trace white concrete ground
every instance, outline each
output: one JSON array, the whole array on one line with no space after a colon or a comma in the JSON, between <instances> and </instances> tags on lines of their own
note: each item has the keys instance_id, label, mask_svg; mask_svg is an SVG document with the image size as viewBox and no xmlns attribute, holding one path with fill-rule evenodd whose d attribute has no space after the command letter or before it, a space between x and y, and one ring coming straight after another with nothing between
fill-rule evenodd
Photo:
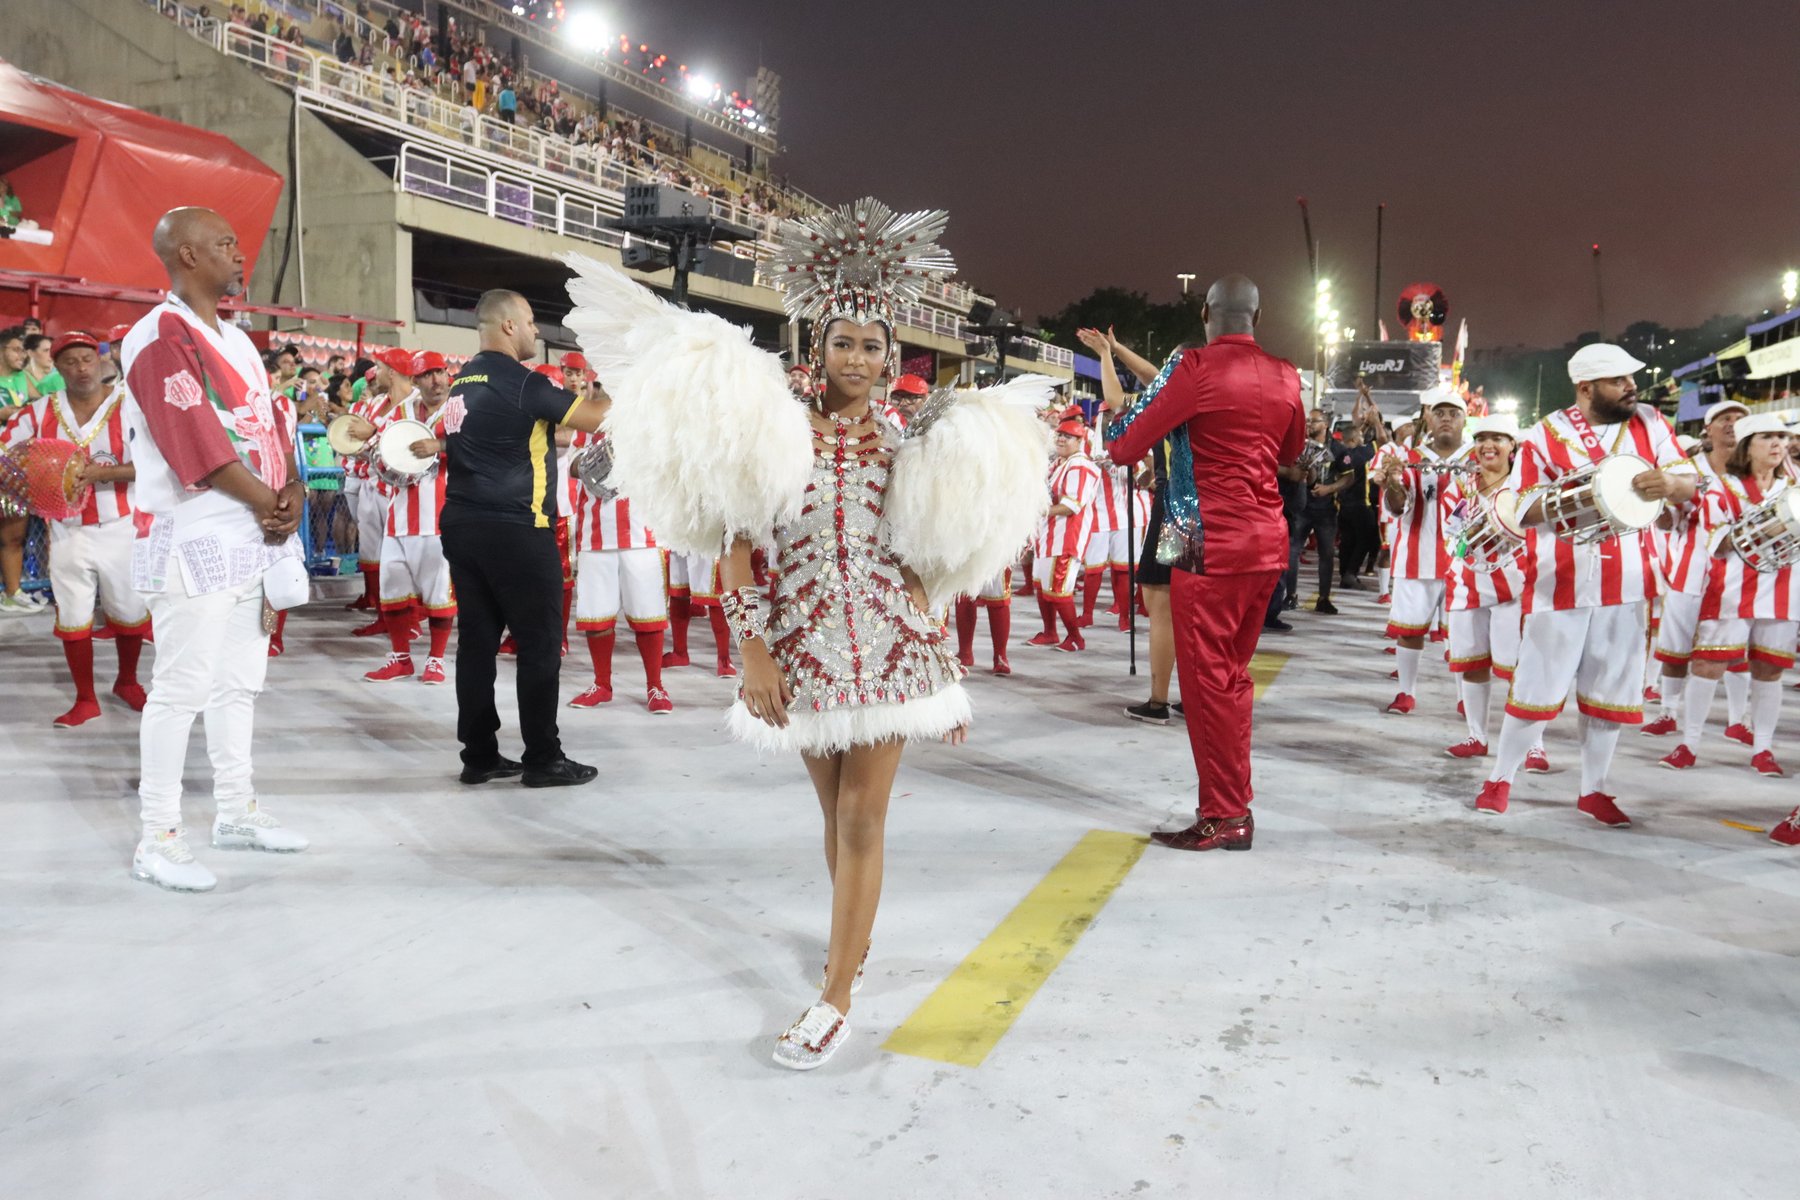
<instances>
[{"instance_id":1,"label":"white concrete ground","mask_svg":"<svg viewBox=\"0 0 1800 1200\"><path fill-rule=\"evenodd\" d=\"M258 781L266 805L317 843L293 859L200 850L223 881L210 896L171 895L130 880L137 722L119 706L81 731L51 731L66 690L47 619L0 621L0 731L8 844L0 870L0 1196L36 1200L195 1198L961 1197L1789 1197L1800 1143L1800 856L1722 820L1767 827L1795 803L1795 786L1750 775L1747 749L1713 741L1687 776L1654 770L1651 740L1625 736L1617 790L1637 827L1611 832L1574 813L1573 771L1522 781L1508 817L1480 820L1469 809L1482 768L1440 754L1460 728L1443 668L1429 667L1417 716L1378 716L1391 691L1371 600L1351 594L1339 619L1296 614L1299 633L1264 646L1291 655L1258 709L1258 841L1252 853L1191 855L1151 847L980 1068L957 1067L882 1051L881 1044L1085 833L1186 823L1193 775L1182 731L1124 723L1118 708L1144 691L1124 674L1123 636L1098 630L1081 657L1014 646L1012 680L972 679L981 719L970 746L911 751L890 818L888 889L850 1044L823 1072L795 1076L768 1063L772 1038L813 997L828 912L815 806L798 762L760 762L718 735L728 685L694 669L669 674L678 712L655 720L635 701L636 657L622 647L611 708L565 714L566 744L604 772L596 786L551 792L455 784L452 689L358 681L382 648L348 638L350 615L321 604L295 618L259 710ZM209 820L203 743L195 737L188 820ZM1573 766L1572 729L1558 726L1549 745L1559 769ZM585 659L571 656L563 690L573 696Z\"/></svg>"}]
</instances>

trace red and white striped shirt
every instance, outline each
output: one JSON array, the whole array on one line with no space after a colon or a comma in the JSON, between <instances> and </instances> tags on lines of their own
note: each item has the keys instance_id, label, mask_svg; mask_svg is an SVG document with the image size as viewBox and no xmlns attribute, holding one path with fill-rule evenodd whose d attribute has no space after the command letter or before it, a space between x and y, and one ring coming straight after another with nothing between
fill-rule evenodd
<instances>
[{"instance_id":1,"label":"red and white striped shirt","mask_svg":"<svg viewBox=\"0 0 1800 1200\"><path fill-rule=\"evenodd\" d=\"M1704 514L1700 511L1705 491L1720 478L1704 454L1696 454L1692 460L1700 480L1699 489L1691 500L1679 506L1667 506L1675 522L1669 530L1656 530L1653 536L1659 551L1660 576L1668 591L1698 596L1704 593L1708 572Z\"/></svg>"},{"instance_id":2,"label":"red and white striped shirt","mask_svg":"<svg viewBox=\"0 0 1800 1200\"><path fill-rule=\"evenodd\" d=\"M0 446L18 444L37 438L70 441L84 448L91 459L102 466L122 465L132 462L123 419L125 388L121 379L85 425L79 422L63 390L39 399L20 411L0 433ZM122 481L91 488L80 516L54 523L66 527L102 525L132 516L131 483Z\"/></svg>"},{"instance_id":3,"label":"red and white striped shirt","mask_svg":"<svg viewBox=\"0 0 1800 1200\"><path fill-rule=\"evenodd\" d=\"M1086 454L1079 452L1054 462L1048 478L1052 506L1063 505L1073 510L1071 514L1048 516L1035 552L1047 558L1069 556L1079 558L1085 555L1087 545L1094 532L1097 504L1103 489L1102 472Z\"/></svg>"},{"instance_id":4,"label":"red and white striped shirt","mask_svg":"<svg viewBox=\"0 0 1800 1200\"><path fill-rule=\"evenodd\" d=\"M657 544L653 534L633 512L629 498L621 495L606 501L598 500L578 481L571 488L575 512L574 547L578 552L654 548ZM604 435L585 432L578 432L571 446L571 451L578 451L600 440Z\"/></svg>"},{"instance_id":5,"label":"red and white striped shirt","mask_svg":"<svg viewBox=\"0 0 1800 1200\"><path fill-rule=\"evenodd\" d=\"M1102 469L1103 482L1096 508L1095 536L1125 530L1126 526L1125 496L1126 490L1125 472L1123 468L1109 466Z\"/></svg>"},{"instance_id":6,"label":"red and white striped shirt","mask_svg":"<svg viewBox=\"0 0 1800 1200\"><path fill-rule=\"evenodd\" d=\"M1735 550L1728 550L1723 556L1707 557L1699 619L1710 620L1734 617L1755 620L1800 620L1800 599L1794 587L1793 567L1765 573L1751 568ZM1754 479L1719 475L1699 497L1700 553L1705 555L1725 527L1738 520L1750 509L1778 495L1790 486L1779 471L1767 492L1759 488Z\"/></svg>"},{"instance_id":7,"label":"red and white striped shirt","mask_svg":"<svg viewBox=\"0 0 1800 1200\"><path fill-rule=\"evenodd\" d=\"M395 489L383 483L379 485L388 496L387 535L395 537L440 535L439 520L446 496L448 469L447 459L440 450L436 463L414 483ZM447 406L441 404L428 418L416 393L387 415L382 424L383 429L400 419L423 422L440 442L445 436L444 421Z\"/></svg>"},{"instance_id":8,"label":"red and white striped shirt","mask_svg":"<svg viewBox=\"0 0 1800 1200\"><path fill-rule=\"evenodd\" d=\"M1651 539L1639 533L1588 544L1578 544L1556 537L1547 525L1527 530L1524 612L1556 611L1637 603L1654 597L1657 586ZM1519 492L1521 511L1568 474L1586 467L1593 461L1565 411L1551 413L1529 431L1519 445L1509 485ZM1667 419L1655 409L1642 404L1629 420L1592 429L1605 454L1630 453L1667 470L1692 473L1692 464L1682 455Z\"/></svg>"},{"instance_id":9,"label":"red and white striped shirt","mask_svg":"<svg viewBox=\"0 0 1800 1200\"><path fill-rule=\"evenodd\" d=\"M1407 468L1404 475L1407 502L1394 523L1391 562L1393 579L1444 580L1450 568L1450 556L1441 528L1443 490L1452 477L1449 473L1419 470L1419 466L1455 460L1468 448L1466 444L1446 455L1440 455L1428 445L1416 448L1397 447L1394 453Z\"/></svg>"},{"instance_id":10,"label":"red and white striped shirt","mask_svg":"<svg viewBox=\"0 0 1800 1200\"><path fill-rule=\"evenodd\" d=\"M1501 565L1490 571L1477 570L1473 560L1456 556L1455 550L1462 528L1474 517L1477 505L1482 503L1475 476L1449 476L1440 501L1442 506L1441 521L1447 547L1451 552L1449 569L1446 575L1445 611L1462 611L1486 608L1518 600L1523 592L1524 570L1518 551L1489 557L1488 562L1499 558Z\"/></svg>"}]
</instances>

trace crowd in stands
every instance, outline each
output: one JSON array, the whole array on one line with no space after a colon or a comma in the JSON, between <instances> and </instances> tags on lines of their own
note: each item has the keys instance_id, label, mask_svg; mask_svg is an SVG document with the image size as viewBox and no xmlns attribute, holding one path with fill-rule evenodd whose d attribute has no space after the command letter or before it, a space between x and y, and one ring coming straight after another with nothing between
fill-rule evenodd
<instances>
[{"instance_id":1,"label":"crowd in stands","mask_svg":"<svg viewBox=\"0 0 1800 1200\"><path fill-rule=\"evenodd\" d=\"M414 117L420 115L409 97L431 98L461 112L453 129L463 140L499 154L518 153L504 138L482 136L481 117L566 142L597 171L613 166L739 206L749 215L778 219L800 215L813 205L780 183L752 176L714 152L704 167L685 137L636 115L612 109L603 115L592 98L565 89L559 80L525 70L486 44L484 31L467 22L451 22L447 38L417 14L359 2L353 11L304 25L288 15L253 1L228 7L225 23L272 39L250 43L253 60L267 63L277 75L291 76L305 69L304 53L315 53L374 76L384 100ZM202 21L217 20L209 5L197 8ZM548 161L547 169L562 170L560 163Z\"/></svg>"}]
</instances>

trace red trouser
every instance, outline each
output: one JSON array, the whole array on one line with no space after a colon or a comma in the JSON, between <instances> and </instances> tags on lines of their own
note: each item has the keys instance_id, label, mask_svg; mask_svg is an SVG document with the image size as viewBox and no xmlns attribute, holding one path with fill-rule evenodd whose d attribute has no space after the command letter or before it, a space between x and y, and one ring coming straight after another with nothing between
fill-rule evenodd
<instances>
[{"instance_id":1,"label":"red trouser","mask_svg":"<svg viewBox=\"0 0 1800 1200\"><path fill-rule=\"evenodd\" d=\"M1248 813L1252 798L1250 761L1253 689L1247 667L1256 649L1267 606L1282 571L1276 570L1246 574L1198 575L1177 569L1172 572L1171 603L1181 694L1186 704L1186 721L1198 776L1201 818L1236 818Z\"/></svg>"}]
</instances>

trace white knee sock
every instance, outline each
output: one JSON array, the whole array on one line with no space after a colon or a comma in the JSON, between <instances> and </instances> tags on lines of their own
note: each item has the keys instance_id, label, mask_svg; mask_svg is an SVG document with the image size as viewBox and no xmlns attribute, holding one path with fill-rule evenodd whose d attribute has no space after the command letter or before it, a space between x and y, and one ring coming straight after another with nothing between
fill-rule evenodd
<instances>
[{"instance_id":1,"label":"white knee sock","mask_svg":"<svg viewBox=\"0 0 1800 1200\"><path fill-rule=\"evenodd\" d=\"M1530 723L1533 727L1533 738L1530 749L1541 752L1544 750L1544 742L1545 732L1550 722L1546 721L1535 721Z\"/></svg>"},{"instance_id":2,"label":"white knee sock","mask_svg":"<svg viewBox=\"0 0 1800 1200\"><path fill-rule=\"evenodd\" d=\"M1581 796L1597 792L1607 793L1607 779L1611 763L1622 728L1618 723L1592 718L1582 715L1579 720L1581 739Z\"/></svg>"},{"instance_id":3,"label":"white knee sock","mask_svg":"<svg viewBox=\"0 0 1800 1200\"><path fill-rule=\"evenodd\" d=\"M1657 687L1661 674L1661 664L1653 652L1646 655L1646 662L1644 684L1645 689Z\"/></svg>"},{"instance_id":4,"label":"white knee sock","mask_svg":"<svg viewBox=\"0 0 1800 1200\"><path fill-rule=\"evenodd\" d=\"M1744 722L1747 706L1750 678L1747 672L1735 672L1727 670L1724 678L1729 724L1740 724Z\"/></svg>"},{"instance_id":5,"label":"white knee sock","mask_svg":"<svg viewBox=\"0 0 1800 1200\"><path fill-rule=\"evenodd\" d=\"M1495 754L1495 765L1489 780L1510 784L1523 763L1534 738L1541 738L1543 722L1527 720L1508 714L1503 716L1501 729Z\"/></svg>"},{"instance_id":6,"label":"white knee sock","mask_svg":"<svg viewBox=\"0 0 1800 1200\"><path fill-rule=\"evenodd\" d=\"M1766 681L1753 679L1749 685L1749 693L1753 739L1753 751L1759 753L1771 749L1773 734L1779 718L1781 703L1781 683L1779 679Z\"/></svg>"},{"instance_id":7,"label":"white knee sock","mask_svg":"<svg viewBox=\"0 0 1800 1200\"><path fill-rule=\"evenodd\" d=\"M1699 676L1691 676L1688 681L1684 702L1681 732L1682 743L1696 752L1706 719L1718 690L1719 681Z\"/></svg>"},{"instance_id":8,"label":"white knee sock","mask_svg":"<svg viewBox=\"0 0 1800 1200\"><path fill-rule=\"evenodd\" d=\"M1414 694L1422 650L1402 646L1397 647L1397 665L1400 693L1408 695Z\"/></svg>"},{"instance_id":9,"label":"white knee sock","mask_svg":"<svg viewBox=\"0 0 1800 1200\"><path fill-rule=\"evenodd\" d=\"M1488 722L1492 684L1491 680L1477 683L1464 679L1462 689L1466 720L1470 735L1476 741L1484 743L1488 740L1486 732Z\"/></svg>"},{"instance_id":10,"label":"white knee sock","mask_svg":"<svg viewBox=\"0 0 1800 1200\"><path fill-rule=\"evenodd\" d=\"M1666 718L1674 718L1679 722L1684 716L1682 700L1688 680L1688 676L1664 676L1661 682L1662 701L1661 706L1661 715Z\"/></svg>"},{"instance_id":11,"label":"white knee sock","mask_svg":"<svg viewBox=\"0 0 1800 1200\"><path fill-rule=\"evenodd\" d=\"M1391 571L1390 567L1377 567L1379 594L1386 594L1390 593Z\"/></svg>"}]
</instances>

